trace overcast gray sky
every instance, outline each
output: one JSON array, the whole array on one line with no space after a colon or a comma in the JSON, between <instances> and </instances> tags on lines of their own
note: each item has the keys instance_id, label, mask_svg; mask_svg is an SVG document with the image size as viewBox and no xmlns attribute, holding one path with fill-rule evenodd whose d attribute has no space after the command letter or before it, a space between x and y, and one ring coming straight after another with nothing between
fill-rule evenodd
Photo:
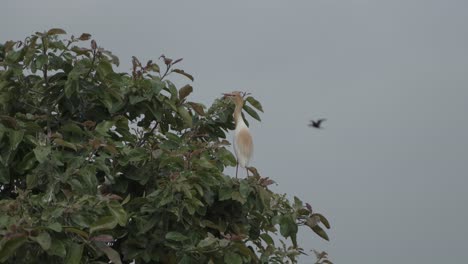
<instances>
[{"instance_id":1,"label":"overcast gray sky","mask_svg":"<svg viewBox=\"0 0 468 264\"><path fill-rule=\"evenodd\" d=\"M123 61L121 70L129 71L131 55L144 59L156 59L162 54L185 58L181 67L195 76L193 99L209 104L223 92L246 89L264 104L263 122L250 121L255 147L255 156L252 163L263 174L277 181L276 191L298 196L331 220L330 242L324 242L307 229L301 230L300 239L304 247L328 251L335 263L460 263L467 259L468 239L468 139L468 1L403 0L381 1L374 0L250 1L168 1L161 3L154 1L111 1L18 0L3 1L0 11L0 41L23 38L30 33L56 27L64 28L70 34L91 33L99 45L112 50ZM321 131L306 127L310 118L328 117ZM300 263L313 263L313 257L302 257Z\"/></svg>"}]
</instances>

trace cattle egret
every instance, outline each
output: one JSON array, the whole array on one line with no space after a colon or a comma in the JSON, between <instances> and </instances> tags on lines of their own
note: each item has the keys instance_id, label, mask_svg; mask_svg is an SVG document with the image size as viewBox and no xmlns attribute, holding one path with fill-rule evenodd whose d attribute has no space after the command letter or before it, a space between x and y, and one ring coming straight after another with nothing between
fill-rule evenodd
<instances>
[{"instance_id":1,"label":"cattle egret","mask_svg":"<svg viewBox=\"0 0 468 264\"><path fill-rule=\"evenodd\" d=\"M239 165L244 168L246 168L247 175L248 177L248 165L253 153L253 142L251 134L249 130L242 117L242 110L244 102L243 97L240 92L236 91L228 94L223 94L232 98L235 104L235 109L233 115L235 123L234 139L233 141L234 151L237 159L236 174L237 179L238 169Z\"/></svg>"},{"instance_id":2,"label":"cattle egret","mask_svg":"<svg viewBox=\"0 0 468 264\"><path fill-rule=\"evenodd\" d=\"M317 121L311 120L309 126L312 127L319 129L321 128L321 123L327 119L318 119Z\"/></svg>"}]
</instances>

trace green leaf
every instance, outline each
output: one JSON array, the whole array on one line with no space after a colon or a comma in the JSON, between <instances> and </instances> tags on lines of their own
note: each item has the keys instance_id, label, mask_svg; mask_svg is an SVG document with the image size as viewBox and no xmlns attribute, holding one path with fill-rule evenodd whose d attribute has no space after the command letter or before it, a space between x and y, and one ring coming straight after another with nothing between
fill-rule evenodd
<instances>
[{"instance_id":1,"label":"green leaf","mask_svg":"<svg viewBox=\"0 0 468 264\"><path fill-rule=\"evenodd\" d=\"M113 216L106 216L102 217L90 226L90 233L93 233L97 231L105 230L109 230L115 228L118 223L117 219Z\"/></svg>"},{"instance_id":2,"label":"green leaf","mask_svg":"<svg viewBox=\"0 0 468 264\"><path fill-rule=\"evenodd\" d=\"M192 127L192 117L185 107L181 106L178 107L178 112L184 121L186 127Z\"/></svg>"},{"instance_id":3,"label":"green leaf","mask_svg":"<svg viewBox=\"0 0 468 264\"><path fill-rule=\"evenodd\" d=\"M247 200L246 198L242 197L240 193L237 191L235 191L231 193L231 199L239 202L242 204L245 204Z\"/></svg>"},{"instance_id":4,"label":"green leaf","mask_svg":"<svg viewBox=\"0 0 468 264\"><path fill-rule=\"evenodd\" d=\"M63 258L65 257L67 252L65 246L65 244L61 240L54 238L51 243L51 245L48 251L46 252L50 255L54 255Z\"/></svg>"},{"instance_id":5,"label":"green leaf","mask_svg":"<svg viewBox=\"0 0 468 264\"><path fill-rule=\"evenodd\" d=\"M7 129L4 125L0 123L0 142L1 142L3 138L6 133ZM0 91L3 87L1 85L1 81L0 84Z\"/></svg>"},{"instance_id":6,"label":"green leaf","mask_svg":"<svg viewBox=\"0 0 468 264\"><path fill-rule=\"evenodd\" d=\"M4 166L0 161L0 183L9 183L10 181L10 179L9 168Z\"/></svg>"},{"instance_id":7,"label":"green leaf","mask_svg":"<svg viewBox=\"0 0 468 264\"><path fill-rule=\"evenodd\" d=\"M11 129L9 133L10 151L13 151L17 149L18 147L18 146L22 140L24 135L24 131L12 130Z\"/></svg>"},{"instance_id":8,"label":"green leaf","mask_svg":"<svg viewBox=\"0 0 468 264\"><path fill-rule=\"evenodd\" d=\"M263 109L262 105L260 104L261 103L252 97L250 96L246 98L247 103L248 102L254 107L258 110L262 112L264 112Z\"/></svg>"},{"instance_id":9,"label":"green leaf","mask_svg":"<svg viewBox=\"0 0 468 264\"><path fill-rule=\"evenodd\" d=\"M260 237L269 245L273 245L274 247L274 241L270 235L266 233L261 234Z\"/></svg>"},{"instance_id":10,"label":"green leaf","mask_svg":"<svg viewBox=\"0 0 468 264\"><path fill-rule=\"evenodd\" d=\"M82 55L89 56L89 54L91 51L91 49L83 48L75 46L74 45L71 49L71 51L75 52L78 55Z\"/></svg>"},{"instance_id":11,"label":"green leaf","mask_svg":"<svg viewBox=\"0 0 468 264\"><path fill-rule=\"evenodd\" d=\"M122 206L122 205L115 201L111 201L113 202L108 203L108 207L117 220L119 225L122 226L126 226L127 222L127 213Z\"/></svg>"},{"instance_id":12,"label":"green leaf","mask_svg":"<svg viewBox=\"0 0 468 264\"><path fill-rule=\"evenodd\" d=\"M159 80L151 79L150 81L151 85L151 89L152 89L154 95L156 95L160 93L160 92L165 86L164 82L163 82Z\"/></svg>"},{"instance_id":13,"label":"green leaf","mask_svg":"<svg viewBox=\"0 0 468 264\"><path fill-rule=\"evenodd\" d=\"M178 241L178 242L187 240L188 238L188 237L178 232L174 231L170 232L168 232L165 237L168 240Z\"/></svg>"},{"instance_id":14,"label":"green leaf","mask_svg":"<svg viewBox=\"0 0 468 264\"><path fill-rule=\"evenodd\" d=\"M27 174L26 179L26 183L27 189L31 190L32 189L36 187L38 183L38 175L35 173L34 173Z\"/></svg>"},{"instance_id":15,"label":"green leaf","mask_svg":"<svg viewBox=\"0 0 468 264\"><path fill-rule=\"evenodd\" d=\"M329 221L321 214L315 213L317 214L312 214L318 216L320 220L321 224L322 222L326 228L329 229L331 228Z\"/></svg>"},{"instance_id":16,"label":"green leaf","mask_svg":"<svg viewBox=\"0 0 468 264\"><path fill-rule=\"evenodd\" d=\"M145 160L149 158L149 156L146 150L142 148L134 148L127 152L125 157L120 160L122 162L125 164L129 162L140 162Z\"/></svg>"},{"instance_id":17,"label":"green leaf","mask_svg":"<svg viewBox=\"0 0 468 264\"><path fill-rule=\"evenodd\" d=\"M56 222L52 223L51 223L47 225L47 228L56 232L61 232L62 230L62 225Z\"/></svg>"},{"instance_id":18,"label":"green leaf","mask_svg":"<svg viewBox=\"0 0 468 264\"><path fill-rule=\"evenodd\" d=\"M219 201L223 201L226 200L231 199L232 195L232 189L230 188L224 187L219 190Z\"/></svg>"},{"instance_id":19,"label":"green leaf","mask_svg":"<svg viewBox=\"0 0 468 264\"><path fill-rule=\"evenodd\" d=\"M303 208L303 204L301 200L298 197L294 196L294 207L297 211L298 210Z\"/></svg>"},{"instance_id":20,"label":"green leaf","mask_svg":"<svg viewBox=\"0 0 468 264\"><path fill-rule=\"evenodd\" d=\"M80 236L85 239L88 239L88 234L85 232L76 228L70 227L65 227L64 230L66 232L73 233Z\"/></svg>"},{"instance_id":21,"label":"green leaf","mask_svg":"<svg viewBox=\"0 0 468 264\"><path fill-rule=\"evenodd\" d=\"M105 121L100 123L96 126L95 131L102 136L106 136L110 128L114 126L115 122L111 121Z\"/></svg>"},{"instance_id":22,"label":"green leaf","mask_svg":"<svg viewBox=\"0 0 468 264\"><path fill-rule=\"evenodd\" d=\"M68 247L67 254L66 258L64 263L69 264L80 264L83 253L84 245L71 242L70 242Z\"/></svg>"},{"instance_id":23,"label":"green leaf","mask_svg":"<svg viewBox=\"0 0 468 264\"><path fill-rule=\"evenodd\" d=\"M209 236L202 240L198 243L197 247L204 248L204 247L208 247L216 243L217 241L216 237L215 239L209 232Z\"/></svg>"},{"instance_id":24,"label":"green leaf","mask_svg":"<svg viewBox=\"0 0 468 264\"><path fill-rule=\"evenodd\" d=\"M309 210L305 208L302 208L298 210L297 209L297 213L300 215L304 216L308 216L310 213L310 211Z\"/></svg>"},{"instance_id":25,"label":"green leaf","mask_svg":"<svg viewBox=\"0 0 468 264\"><path fill-rule=\"evenodd\" d=\"M258 114L254 109L250 107L245 104L244 103L243 109L252 117L259 121L261 121L261 120Z\"/></svg>"},{"instance_id":26,"label":"green leaf","mask_svg":"<svg viewBox=\"0 0 468 264\"><path fill-rule=\"evenodd\" d=\"M178 91L174 84L168 80L165 81L165 82L167 85L168 86L163 89L167 91L171 94L171 98L170 96L169 100L164 100L167 101L175 102L177 98L178 100Z\"/></svg>"},{"instance_id":27,"label":"green leaf","mask_svg":"<svg viewBox=\"0 0 468 264\"><path fill-rule=\"evenodd\" d=\"M105 253L109 260L116 264L122 264L121 258L119 253L110 247L105 244L101 242L102 243L97 242L96 244L101 251Z\"/></svg>"},{"instance_id":28,"label":"green leaf","mask_svg":"<svg viewBox=\"0 0 468 264\"><path fill-rule=\"evenodd\" d=\"M327 234L319 225L316 225L310 228L318 235L322 238L328 241L329 241L329 238Z\"/></svg>"},{"instance_id":29,"label":"green leaf","mask_svg":"<svg viewBox=\"0 0 468 264\"><path fill-rule=\"evenodd\" d=\"M66 31L62 29L58 28L54 28L50 29L47 33L47 35L51 35L66 34Z\"/></svg>"},{"instance_id":30,"label":"green leaf","mask_svg":"<svg viewBox=\"0 0 468 264\"><path fill-rule=\"evenodd\" d=\"M47 64L48 62L48 56L43 54L38 55L35 61L35 64L37 69L42 69L43 65Z\"/></svg>"},{"instance_id":31,"label":"green leaf","mask_svg":"<svg viewBox=\"0 0 468 264\"><path fill-rule=\"evenodd\" d=\"M71 149L75 151L77 151L77 145L63 140L64 139L58 138L57 137L54 141L54 143L63 147Z\"/></svg>"},{"instance_id":32,"label":"green leaf","mask_svg":"<svg viewBox=\"0 0 468 264\"><path fill-rule=\"evenodd\" d=\"M248 258L250 258L250 263L259 263L259 261L258 257L255 253L251 246L248 246L248 247L244 244L240 243L236 243L235 245L239 251L240 255L242 255Z\"/></svg>"},{"instance_id":33,"label":"green leaf","mask_svg":"<svg viewBox=\"0 0 468 264\"><path fill-rule=\"evenodd\" d=\"M120 63L119 58L116 56L112 54L112 52L105 50L103 50L102 53L109 57L111 61L111 63L117 66L118 67Z\"/></svg>"},{"instance_id":34,"label":"green leaf","mask_svg":"<svg viewBox=\"0 0 468 264\"><path fill-rule=\"evenodd\" d=\"M207 158L203 157L199 158L201 159L195 161L194 163L201 167L208 169L210 169L215 167L213 163L208 160Z\"/></svg>"},{"instance_id":35,"label":"green leaf","mask_svg":"<svg viewBox=\"0 0 468 264\"><path fill-rule=\"evenodd\" d=\"M298 229L297 225L293 219L290 215L285 215L280 218L280 232L282 236L287 237L295 235L297 233Z\"/></svg>"},{"instance_id":36,"label":"green leaf","mask_svg":"<svg viewBox=\"0 0 468 264\"><path fill-rule=\"evenodd\" d=\"M250 185L249 184L247 180L241 180L240 183L239 191L241 195L243 198L247 198L249 195L251 191Z\"/></svg>"},{"instance_id":37,"label":"green leaf","mask_svg":"<svg viewBox=\"0 0 468 264\"><path fill-rule=\"evenodd\" d=\"M0 248L0 262L5 262L9 257L15 253L18 248L24 244L27 240L27 238L23 236L19 236L21 237L16 237L9 239L5 238L5 237L0 241L0 245L4 245Z\"/></svg>"},{"instance_id":38,"label":"green leaf","mask_svg":"<svg viewBox=\"0 0 468 264\"><path fill-rule=\"evenodd\" d=\"M241 264L243 263L242 258L241 256L231 251L227 251L225 255L224 256L224 263L229 264Z\"/></svg>"},{"instance_id":39,"label":"green leaf","mask_svg":"<svg viewBox=\"0 0 468 264\"><path fill-rule=\"evenodd\" d=\"M218 149L217 158L218 156L219 160L223 162L225 166L235 166L237 163L237 161L235 157L230 151L223 147L223 148Z\"/></svg>"},{"instance_id":40,"label":"green leaf","mask_svg":"<svg viewBox=\"0 0 468 264\"><path fill-rule=\"evenodd\" d=\"M51 246L51 238L48 232L42 232L36 237L30 236L30 239L37 242L43 249L43 250L48 251Z\"/></svg>"},{"instance_id":41,"label":"green leaf","mask_svg":"<svg viewBox=\"0 0 468 264\"><path fill-rule=\"evenodd\" d=\"M16 167L17 171L22 174L27 171L34 167L34 164L35 166L37 160L34 152L30 152L25 155L24 156L22 160ZM29 177L29 174L28 175Z\"/></svg>"},{"instance_id":42,"label":"green leaf","mask_svg":"<svg viewBox=\"0 0 468 264\"><path fill-rule=\"evenodd\" d=\"M105 77L110 74L114 72L112 68L112 65L108 62L104 60L101 60L97 67L97 71L101 76Z\"/></svg>"},{"instance_id":43,"label":"green leaf","mask_svg":"<svg viewBox=\"0 0 468 264\"><path fill-rule=\"evenodd\" d=\"M36 43L38 38L37 36L33 36L30 40L29 43L29 47L28 45L27 51L25 55L24 61L24 65L29 65L35 54L36 48Z\"/></svg>"},{"instance_id":44,"label":"green leaf","mask_svg":"<svg viewBox=\"0 0 468 264\"><path fill-rule=\"evenodd\" d=\"M79 80L77 79L70 78L66 81L64 89L65 95L67 99L70 99L73 94L77 91L79 90Z\"/></svg>"},{"instance_id":45,"label":"green leaf","mask_svg":"<svg viewBox=\"0 0 468 264\"><path fill-rule=\"evenodd\" d=\"M186 98L189 94L193 92L193 87L190 85L188 84L184 86L179 90L179 98L181 101Z\"/></svg>"},{"instance_id":46,"label":"green leaf","mask_svg":"<svg viewBox=\"0 0 468 264\"><path fill-rule=\"evenodd\" d=\"M134 105L142 101L147 101L148 99L144 97L140 96L136 96L132 95L129 97L129 101L131 105Z\"/></svg>"},{"instance_id":47,"label":"green leaf","mask_svg":"<svg viewBox=\"0 0 468 264\"><path fill-rule=\"evenodd\" d=\"M13 50L14 51L9 51L7 56L5 60L6 61L12 63L17 63L21 60L24 53L20 50L15 51Z\"/></svg>"},{"instance_id":48,"label":"green leaf","mask_svg":"<svg viewBox=\"0 0 468 264\"><path fill-rule=\"evenodd\" d=\"M49 146L37 146L33 151L36 158L39 163L41 163L45 162L48 158L48 157L51 152L51 147Z\"/></svg>"},{"instance_id":49,"label":"green leaf","mask_svg":"<svg viewBox=\"0 0 468 264\"><path fill-rule=\"evenodd\" d=\"M60 131L63 133L69 133L75 136L78 136L85 135L84 131L77 125L73 123L70 123L63 125L60 129Z\"/></svg>"}]
</instances>

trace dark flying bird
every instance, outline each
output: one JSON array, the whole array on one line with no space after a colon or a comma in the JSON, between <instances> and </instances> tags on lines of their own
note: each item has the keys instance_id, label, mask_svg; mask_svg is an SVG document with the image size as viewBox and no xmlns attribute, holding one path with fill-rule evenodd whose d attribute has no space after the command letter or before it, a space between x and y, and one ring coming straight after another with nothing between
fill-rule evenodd
<instances>
[{"instance_id":1,"label":"dark flying bird","mask_svg":"<svg viewBox=\"0 0 468 264\"><path fill-rule=\"evenodd\" d=\"M327 119L318 119L317 121L311 120L309 126L312 127L319 129L323 127L321 127L322 122L326 120Z\"/></svg>"}]
</instances>

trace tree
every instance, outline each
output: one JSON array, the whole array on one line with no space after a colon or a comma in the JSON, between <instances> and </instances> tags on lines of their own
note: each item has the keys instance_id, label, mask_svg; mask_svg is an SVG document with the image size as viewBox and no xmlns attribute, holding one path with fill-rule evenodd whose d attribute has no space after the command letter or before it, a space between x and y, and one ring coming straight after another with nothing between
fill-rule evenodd
<instances>
[{"instance_id":1,"label":"tree","mask_svg":"<svg viewBox=\"0 0 468 264\"><path fill-rule=\"evenodd\" d=\"M225 168L236 164L235 158L227 148L226 132L233 128L232 105L229 100L216 99L210 107L188 100L193 88L189 83L179 89L166 77L176 75L194 81L191 75L178 68L182 59L174 60L161 55L160 64L150 61L144 64L134 57L132 74L114 72L114 66L120 62L111 52L99 47L88 33L62 40L63 29L52 29L47 32L38 32L22 41L8 41L0 47L0 215L0 263L87 263L152 263L283 263L289 259L292 263L304 250L297 245L296 236L299 226L308 225L320 238L329 239L319 223L329 228L326 218L295 197L293 202L267 188L274 182L251 168L252 177L236 179L222 173ZM244 111L260 121L257 111L263 111L260 102L249 96ZM282 241L273 239L278 231ZM90 48L82 46L90 40Z\"/></svg>"}]
</instances>

